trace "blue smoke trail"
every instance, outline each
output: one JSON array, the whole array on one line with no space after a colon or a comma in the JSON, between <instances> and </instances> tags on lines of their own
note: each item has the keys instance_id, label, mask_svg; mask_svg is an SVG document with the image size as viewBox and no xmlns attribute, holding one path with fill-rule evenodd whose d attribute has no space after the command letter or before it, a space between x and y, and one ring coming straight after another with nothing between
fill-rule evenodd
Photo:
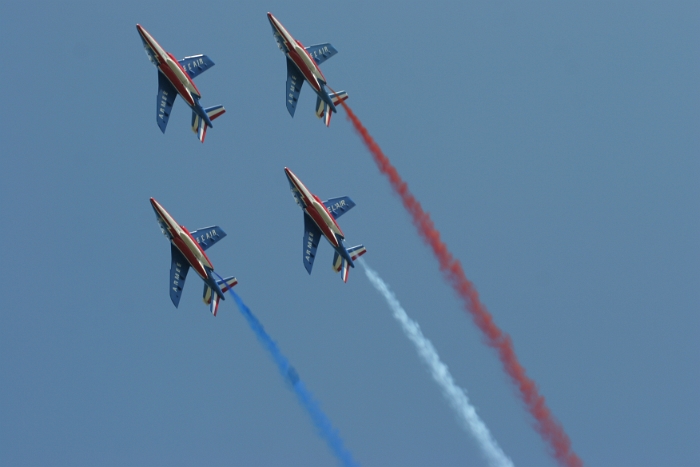
<instances>
[{"instance_id":1,"label":"blue smoke trail","mask_svg":"<svg viewBox=\"0 0 700 467\"><path fill-rule=\"evenodd\" d=\"M358 466L351 454L344 446L338 432L332 425L330 421L299 377L297 372L282 353L277 345L267 333L262 325L236 293L230 288L229 293L234 299L240 311L263 346L270 354L277 366L283 378L289 383L301 404L307 411L318 431L320 436L324 439L342 465L347 466Z\"/></svg>"}]
</instances>

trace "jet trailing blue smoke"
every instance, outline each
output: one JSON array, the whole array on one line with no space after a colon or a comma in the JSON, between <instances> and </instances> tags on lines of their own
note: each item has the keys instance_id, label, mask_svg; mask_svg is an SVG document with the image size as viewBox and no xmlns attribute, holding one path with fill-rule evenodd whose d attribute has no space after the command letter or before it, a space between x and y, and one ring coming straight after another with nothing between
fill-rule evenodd
<instances>
[{"instance_id":1,"label":"jet trailing blue smoke","mask_svg":"<svg viewBox=\"0 0 700 467\"><path fill-rule=\"evenodd\" d=\"M351 454L344 446L343 442L338 433L302 381L294 368L282 353L277 345L267 333L262 325L236 293L230 289L229 293L234 299L240 311L263 346L269 353L281 374L293 390L302 406L306 409L320 435L327 443L340 463L345 466L358 466Z\"/></svg>"}]
</instances>

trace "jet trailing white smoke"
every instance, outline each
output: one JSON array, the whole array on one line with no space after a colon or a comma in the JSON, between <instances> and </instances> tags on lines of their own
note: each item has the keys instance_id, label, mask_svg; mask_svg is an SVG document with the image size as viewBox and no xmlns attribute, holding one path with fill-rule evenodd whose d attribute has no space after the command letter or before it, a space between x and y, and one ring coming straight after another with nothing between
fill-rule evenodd
<instances>
[{"instance_id":1,"label":"jet trailing white smoke","mask_svg":"<svg viewBox=\"0 0 700 467\"><path fill-rule=\"evenodd\" d=\"M363 266L366 276L372 284L383 296L392 310L394 318L400 323L405 334L414 344L420 356L430 369L431 374L442 390L444 395L454 410L465 429L475 438L488 462L494 467L513 467L513 463L505 454L491 435L487 427L477 414L474 407L470 403L465 391L456 385L446 365L441 361L437 352L430 341L424 337L418 324L409 317L394 294L374 270L370 268L364 260L359 259L359 263Z\"/></svg>"}]
</instances>

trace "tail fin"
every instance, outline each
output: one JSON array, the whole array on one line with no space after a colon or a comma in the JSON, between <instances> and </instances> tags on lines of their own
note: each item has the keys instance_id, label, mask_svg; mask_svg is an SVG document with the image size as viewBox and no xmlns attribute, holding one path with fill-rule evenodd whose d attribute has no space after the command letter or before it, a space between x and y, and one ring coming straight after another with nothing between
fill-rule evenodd
<instances>
[{"instance_id":1,"label":"tail fin","mask_svg":"<svg viewBox=\"0 0 700 467\"><path fill-rule=\"evenodd\" d=\"M350 263L346 259L342 257L336 252L335 252L333 260L333 270L336 272L341 272L341 277L343 282L347 283L349 272L350 267ZM349 255L353 261L361 256L366 253L366 248L362 245L358 245L347 249Z\"/></svg>"},{"instance_id":2,"label":"tail fin","mask_svg":"<svg viewBox=\"0 0 700 467\"><path fill-rule=\"evenodd\" d=\"M347 249L348 252L353 261L355 260L366 253L366 248L361 244Z\"/></svg>"},{"instance_id":3,"label":"tail fin","mask_svg":"<svg viewBox=\"0 0 700 467\"><path fill-rule=\"evenodd\" d=\"M226 112L225 108L221 105L217 105L215 106L209 107L204 109L211 121L215 120L217 118Z\"/></svg>"},{"instance_id":4,"label":"tail fin","mask_svg":"<svg viewBox=\"0 0 700 467\"><path fill-rule=\"evenodd\" d=\"M333 103L333 104L337 106L341 101L343 101L347 100L349 96L348 95L346 91L340 90L342 91L333 92L330 97Z\"/></svg>"},{"instance_id":5,"label":"tail fin","mask_svg":"<svg viewBox=\"0 0 700 467\"><path fill-rule=\"evenodd\" d=\"M192 115L192 129L197 135L199 140L203 143L206 136L207 128L210 125L195 112L193 110ZM222 104L204 109L210 121L212 121L217 118L221 115L225 113L225 109Z\"/></svg>"},{"instance_id":6,"label":"tail fin","mask_svg":"<svg viewBox=\"0 0 700 467\"><path fill-rule=\"evenodd\" d=\"M203 300L205 304L209 305L211 313L216 316L220 299L219 295L217 293L213 293L213 291L209 285L205 283L204 288ZM224 294L238 283L236 277L229 277L222 280L217 280L216 282L220 289Z\"/></svg>"},{"instance_id":7,"label":"tail fin","mask_svg":"<svg viewBox=\"0 0 700 467\"><path fill-rule=\"evenodd\" d=\"M217 284L220 286L221 290L225 293L236 285L237 285L238 281L235 277L231 276L232 277L224 278L222 282L222 280L217 280Z\"/></svg>"},{"instance_id":8,"label":"tail fin","mask_svg":"<svg viewBox=\"0 0 700 467\"><path fill-rule=\"evenodd\" d=\"M317 97L316 114L318 118L324 118L324 122L327 127L329 127L331 119L332 113L333 113L327 103L323 101L320 97ZM334 105L338 105L342 101L348 100L348 95L346 91L339 91L330 93L328 93Z\"/></svg>"}]
</instances>

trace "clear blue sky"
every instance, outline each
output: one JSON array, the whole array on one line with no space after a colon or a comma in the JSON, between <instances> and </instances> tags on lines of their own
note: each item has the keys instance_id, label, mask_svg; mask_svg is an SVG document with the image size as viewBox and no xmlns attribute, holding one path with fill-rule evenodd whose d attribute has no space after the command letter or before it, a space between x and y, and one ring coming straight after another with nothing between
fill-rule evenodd
<instances>
[{"instance_id":1,"label":"clear blue sky","mask_svg":"<svg viewBox=\"0 0 700 467\"><path fill-rule=\"evenodd\" d=\"M178 310L168 299L169 245L160 232L148 200L152 195L190 230L217 223L229 235L207 252L219 273L240 279L236 289L288 356L362 466L486 465L477 447L464 432L382 300L357 269L345 285L331 269L332 249L322 242L311 277L301 263L303 219L290 194L282 168L287 165L321 198L350 195L358 206L340 220L349 244L365 243L368 262L386 279L468 394L504 451L520 466L554 466L496 358L437 271L437 265L341 111L328 130L313 114L315 96L305 84L294 119L284 104L285 64L264 13L271 10L304 45L330 41L340 53L322 65L330 86L349 91L349 102L422 202L499 325L512 336L518 356L570 436L575 450L589 466L691 466L700 464L700 247L700 35L698 2L532 2L244 2L3 2L0 6L0 47L3 55L0 180L2 258L0 276L0 465L331 465L336 462L229 298L214 319L201 301L201 280L190 276ZM205 52L217 65L196 79L205 105L225 104L227 110L201 145L189 128L190 110L178 98L165 136L156 125L157 71L146 58L135 25L138 21L176 58Z\"/></svg>"}]
</instances>

